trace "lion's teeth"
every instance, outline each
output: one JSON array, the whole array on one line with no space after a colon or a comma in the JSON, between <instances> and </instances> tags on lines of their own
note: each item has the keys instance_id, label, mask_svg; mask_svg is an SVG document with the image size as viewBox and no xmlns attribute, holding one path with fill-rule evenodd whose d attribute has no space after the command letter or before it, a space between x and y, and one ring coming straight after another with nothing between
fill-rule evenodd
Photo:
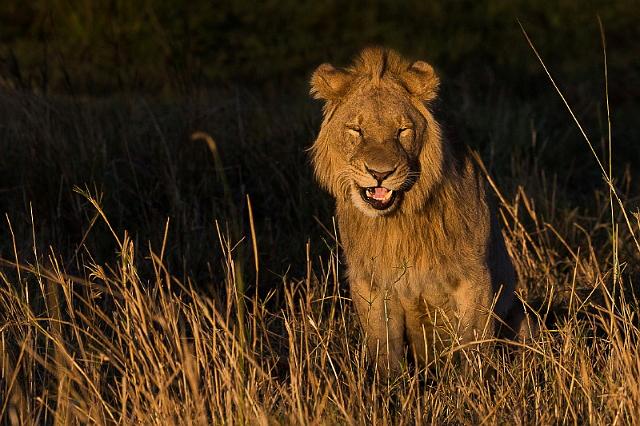
<instances>
[{"instance_id":1,"label":"lion's teeth","mask_svg":"<svg viewBox=\"0 0 640 426\"><path fill-rule=\"evenodd\" d=\"M366 187L364 194L368 199L372 199L382 203L387 203L392 197L394 191L390 189L383 187Z\"/></svg>"}]
</instances>

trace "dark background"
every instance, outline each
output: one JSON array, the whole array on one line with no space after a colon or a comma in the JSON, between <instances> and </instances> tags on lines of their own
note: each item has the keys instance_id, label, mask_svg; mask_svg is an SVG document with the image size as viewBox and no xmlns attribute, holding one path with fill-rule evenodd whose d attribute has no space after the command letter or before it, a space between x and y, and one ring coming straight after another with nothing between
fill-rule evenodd
<instances>
[{"instance_id":1,"label":"dark background","mask_svg":"<svg viewBox=\"0 0 640 426\"><path fill-rule=\"evenodd\" d=\"M216 218L234 241L248 233L246 195L252 197L261 258L270 278L304 274L305 242L310 239L314 253L334 245L323 227L331 229L332 201L314 183L305 149L311 145L320 123L320 104L309 100L307 80L315 67L325 61L344 66L364 45L377 44L395 48L411 58L427 60L434 65L443 80L441 98L436 107L452 138L477 148L504 192L512 198L521 186L537 202L542 220L552 221L561 213L572 220L597 221L603 216L593 194L605 188L596 162L524 38L517 19L523 24L582 123L602 161L607 165L607 119L602 45L597 16L602 20L606 36L611 110L614 177L631 210L637 203L636 168L640 162L637 100L640 94L640 4L636 1L382 1L378 2L310 1L37 1L0 3L0 209L12 222L21 255L27 256L33 249L33 229L40 258L52 246L72 272L90 260L110 259L115 251L112 238L104 224L91 225L95 213L84 198L71 190L76 185L102 197L103 208L119 235L127 229L143 252L148 244L159 247L167 218L171 219L168 256L174 272L209 282L220 281ZM189 140L192 133L202 129L215 139L223 168L217 167L204 143ZM0 242L0 255L8 259L14 254L9 237Z\"/></svg>"},{"instance_id":2,"label":"dark background","mask_svg":"<svg viewBox=\"0 0 640 426\"><path fill-rule=\"evenodd\" d=\"M32 89L47 93L110 95L116 92L158 94L182 94L210 86L238 84L280 92L304 82L310 71L322 61L345 63L363 46L374 43L399 49L405 54L430 60L449 78L465 76L481 88L493 84L519 94L537 93L540 70L522 36L517 20L521 20L553 69L573 86L601 81L602 54L596 16L600 16L607 32L612 93L629 101L638 96L640 60L637 47L640 34L640 4L636 1L511 1L503 0L473 1L407 1L349 2L328 0L320 1L144 1L76 1L37 0L29 2L4 1L0 7L0 39L3 80L14 87Z\"/></svg>"}]
</instances>

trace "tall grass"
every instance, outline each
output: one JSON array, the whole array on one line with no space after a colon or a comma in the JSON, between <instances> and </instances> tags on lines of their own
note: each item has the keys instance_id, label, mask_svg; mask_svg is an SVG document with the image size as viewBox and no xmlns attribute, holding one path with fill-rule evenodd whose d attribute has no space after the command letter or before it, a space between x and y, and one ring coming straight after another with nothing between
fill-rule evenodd
<instances>
[{"instance_id":1,"label":"tall grass","mask_svg":"<svg viewBox=\"0 0 640 426\"><path fill-rule=\"evenodd\" d=\"M0 251L0 417L6 424L211 424L366 424L463 423L482 424L633 423L640 414L640 346L635 287L639 277L640 252L633 237L640 229L640 216L626 206L637 201L630 170L614 181L611 168L603 168L606 185L595 185L578 206L570 185L547 172L542 161L524 162L513 153L514 170L490 181L500 199L505 238L519 273L523 299L529 303L541 334L528 343L496 342L494 351L476 353L465 372L455 365L456 348L446 351L437 367L426 370L410 364L398 378L387 381L372 371L342 273L343 263L328 200L317 194L302 153L318 124L304 104L242 111L253 101L204 103L176 108L139 102L56 101L11 92L1 100L8 117L0 131L15 147L8 157L16 167L7 172L5 229ZM510 143L516 134L534 144L542 129L525 123L505 133ZM204 133L189 142L192 131L203 128L216 136L216 143Z\"/></svg>"},{"instance_id":2,"label":"tall grass","mask_svg":"<svg viewBox=\"0 0 640 426\"><path fill-rule=\"evenodd\" d=\"M540 338L515 351L502 348L475 360L471 375L461 374L447 354L441 369L432 372L410 367L396 381L386 382L367 369L365 352L348 296L342 288L338 247L326 258L308 260L308 276L285 280L264 299L244 297L248 308L241 323L234 242L220 236L224 262L224 304L198 293L191 282L173 276L164 261L167 229L161 247L148 249L142 258L128 235L114 233L118 255L114 265L83 262L84 277L68 275L59 256L52 249L41 263L29 264L17 259L2 259L1 309L5 319L1 328L2 360L2 417L10 423L142 423L167 424L240 422L252 424L289 423L484 423L631 422L640 412L637 301L629 292L633 278L624 272L633 266L613 262L615 252L558 236L567 251L563 254L546 240L547 232L525 232L514 214L506 236L525 283L546 294L540 310ZM524 191L504 208L507 215L524 208L526 220L538 220ZM92 194L84 193L107 225L110 221ZM269 299L278 290L284 301L275 309L269 309ZM610 222L596 222L593 228L583 230L587 237ZM141 263L154 270L145 278L139 272ZM555 230L552 224L539 223L536 231ZM27 293L28 283L37 283L35 292ZM249 333L238 333L243 324Z\"/></svg>"}]
</instances>

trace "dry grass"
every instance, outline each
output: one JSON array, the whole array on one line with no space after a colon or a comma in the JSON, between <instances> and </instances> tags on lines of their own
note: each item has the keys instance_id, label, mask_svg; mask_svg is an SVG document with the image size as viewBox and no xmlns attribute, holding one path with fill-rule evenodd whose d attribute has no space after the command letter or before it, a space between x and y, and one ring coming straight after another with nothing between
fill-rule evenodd
<instances>
[{"instance_id":1,"label":"dry grass","mask_svg":"<svg viewBox=\"0 0 640 426\"><path fill-rule=\"evenodd\" d=\"M496 350L473 353L466 372L455 366L456 347L442 355L442 362L427 370L410 365L398 379L385 381L371 370L343 278L340 250L330 218L319 219L325 231L325 248L281 248L283 253L302 252L292 273L269 272L278 253L264 254L278 246L279 237L261 241L269 222L260 219L272 201L263 192L263 201L232 195L238 182L219 155L213 139L206 142L215 149L216 182L200 181L199 189L210 187L220 195L210 205L220 221L208 228L189 228L189 196L180 185L184 178L164 123L150 112L149 126L157 133L161 148L156 156L168 162L158 179L167 188L161 200L176 209L170 221L159 227L151 207L144 209L139 222L155 228L154 244L126 232L126 223L112 223L110 211L125 212L132 200L159 196L145 182L120 180L112 188L128 187L136 195L117 197L108 210L99 190L78 189L71 198L57 194L58 211L70 203L85 221L72 250L54 247L65 239L48 232L54 225L40 227L30 207L28 219L8 212L0 260L0 419L7 424L195 424L228 423L255 424L484 424L633 423L640 415L640 334L634 285L638 282L640 216L624 206L634 197L616 192L611 167L602 166L605 186L588 195L588 208L572 208L538 164L529 167L527 176L541 189L532 195L514 179L504 179L505 193L491 180L499 197L508 248L516 262L524 298L532 304L531 320L540 326L540 336L525 345L508 342L489 342ZM21 104L22 112L43 126L33 131L45 146L45 153L67 178L62 183L74 180L64 161L69 153L56 157L53 147L72 152L85 161L100 161L100 147L108 129L117 129L127 112L116 114L110 125L81 126L98 119L88 109L74 115L79 134L91 134L93 145L55 140L59 128L36 116L40 105ZM264 166L260 175L290 187L286 203L299 204L307 199L275 168ZM196 246L176 258L173 240L195 229L186 241ZM209 258L215 263L195 283L189 266ZM253 142L238 112L238 144ZM284 218L305 228L301 217L314 216L302 208ZM209 253L196 243L215 234L217 251ZM286 137L288 129L262 129L261 138ZM15 123L4 128L16 140L29 139ZM269 159L268 147L252 156ZM620 188L633 179L625 172L620 181ZM27 206L32 192L24 191ZM70 220L60 213L54 220ZM56 106L43 102L47 111ZM122 156L131 166L131 156ZM132 136L123 131L117 137Z\"/></svg>"},{"instance_id":2,"label":"dry grass","mask_svg":"<svg viewBox=\"0 0 640 426\"><path fill-rule=\"evenodd\" d=\"M471 375L462 374L448 353L437 369L426 371L411 367L397 380L386 382L366 368L366 357L351 305L341 285L338 246L326 259L308 259L308 275L300 280L284 279L278 290L285 301L275 310L268 309L269 301L246 295L242 304L234 240L220 233L220 245L225 261L225 303L197 293L190 281L184 282L173 276L163 261L167 245L148 250L141 260L129 236L113 234L118 248L118 262L111 266L89 262L82 265L86 273L82 278L67 274L57 253L49 252L44 263L29 264L3 259L0 309L6 316L2 326L2 416L10 423L100 423L208 424L212 422L322 424L347 423L557 423L561 422L630 423L640 414L638 300L630 298L632 259L622 259L620 245L632 243L616 218L616 241L604 252L584 240L603 229L615 234L607 221L574 236L583 241L567 241L552 224L538 223L535 232L524 232L517 210L525 208L527 218L537 223L536 213L522 190L503 210L509 224L507 235L523 281L544 294L544 304L539 307L541 335L528 345L516 348L497 347L494 352L475 356ZM547 242L548 228L567 247L564 255ZM138 273L140 263L149 264L154 272L147 280ZM94 197L84 192L106 224L110 223ZM26 293L25 282L37 283L38 293Z\"/></svg>"}]
</instances>

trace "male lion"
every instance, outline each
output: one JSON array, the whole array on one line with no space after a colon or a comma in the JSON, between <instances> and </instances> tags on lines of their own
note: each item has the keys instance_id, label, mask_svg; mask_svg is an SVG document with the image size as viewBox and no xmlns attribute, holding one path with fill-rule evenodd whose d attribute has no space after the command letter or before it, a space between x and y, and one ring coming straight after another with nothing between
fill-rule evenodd
<instances>
[{"instance_id":1,"label":"male lion","mask_svg":"<svg viewBox=\"0 0 640 426\"><path fill-rule=\"evenodd\" d=\"M350 68L338 69L329 64L319 65L311 79L311 95L324 101L324 120L311 152L317 180L335 197L338 223L346 260L352 299L366 334L369 352L388 371L398 371L403 357L405 335L418 359L424 362L434 359L434 352L446 345L468 343L494 336L495 328L517 330L523 308L514 303L515 275L483 180L466 150L457 150L441 136L440 127L427 106L437 95L439 80L431 66L421 61L410 63L391 49L369 48L362 51Z\"/></svg>"}]
</instances>

